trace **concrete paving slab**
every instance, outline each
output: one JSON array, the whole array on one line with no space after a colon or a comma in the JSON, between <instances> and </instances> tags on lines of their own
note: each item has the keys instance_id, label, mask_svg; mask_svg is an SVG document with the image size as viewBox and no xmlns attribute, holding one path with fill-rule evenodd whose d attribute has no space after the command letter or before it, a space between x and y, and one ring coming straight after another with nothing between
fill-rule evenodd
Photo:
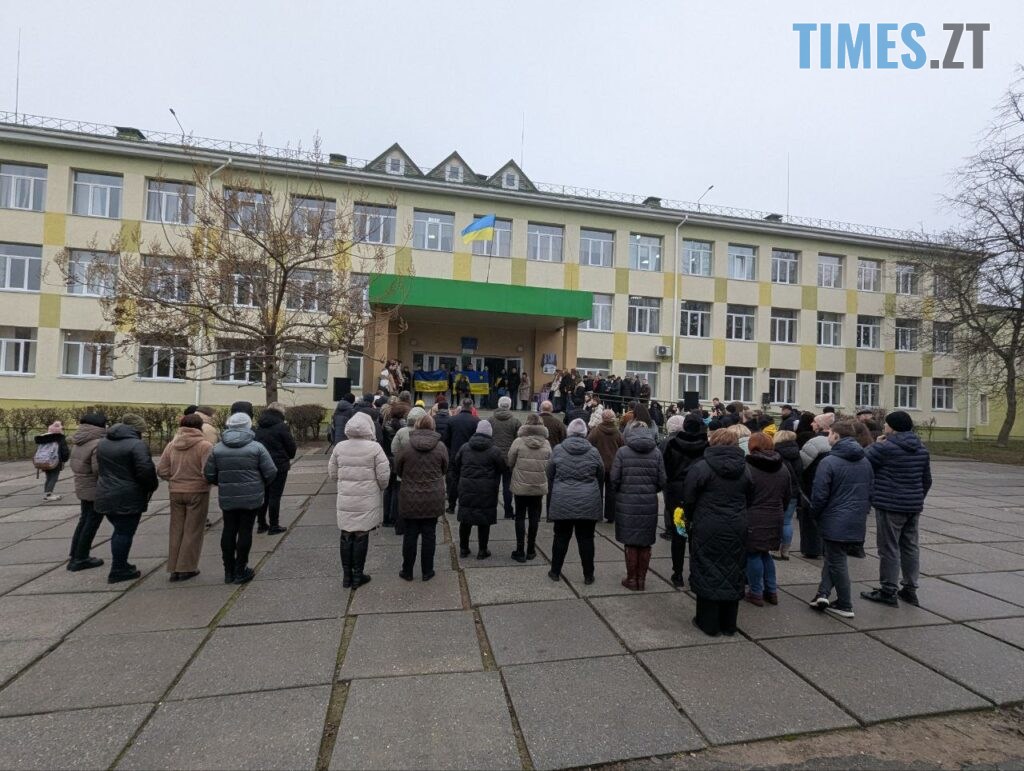
<instances>
[{"instance_id":1,"label":"concrete paving slab","mask_svg":"<svg viewBox=\"0 0 1024 771\"><path fill-rule=\"evenodd\" d=\"M641 654L640 659L708 739L715 744L751 741L771 737L856 726L857 721L754 643L741 642L730 646L708 646L683 650L663 650Z\"/></svg>"},{"instance_id":2,"label":"concrete paving slab","mask_svg":"<svg viewBox=\"0 0 1024 771\"><path fill-rule=\"evenodd\" d=\"M339 674L341 680L359 678L474 671L481 671L483 667L473 614L469 611L442 611L438 612L376 614L359 616Z\"/></svg>"},{"instance_id":3,"label":"concrete paving slab","mask_svg":"<svg viewBox=\"0 0 1024 771\"><path fill-rule=\"evenodd\" d=\"M595 597L590 604L631 651L635 651L734 642L740 638L723 636L713 638L706 635L691 623L695 613L695 601L686 594L678 592L669 594L632 593L622 596Z\"/></svg>"},{"instance_id":4,"label":"concrete paving slab","mask_svg":"<svg viewBox=\"0 0 1024 771\"><path fill-rule=\"evenodd\" d=\"M624 551L619 545L603 537L598 536L594 538L595 548L595 563L610 562L625 564ZM565 564L580 563L580 559L578 547L574 538L570 543L564 562ZM538 543L539 549L550 559L553 547L553 539L547 539Z\"/></svg>"},{"instance_id":5,"label":"concrete paving slab","mask_svg":"<svg viewBox=\"0 0 1024 771\"><path fill-rule=\"evenodd\" d=\"M205 547L200 559L198 567L201 574L184 583L176 584L169 583L168 574L164 571L155 572L136 585L135 589L141 591L164 590L172 588L180 589L193 588L204 586L215 586L226 587L223 582L224 572L219 546L219 532L207 531ZM261 551L251 551L249 562L251 567L257 565L266 553Z\"/></svg>"},{"instance_id":6,"label":"concrete paving slab","mask_svg":"<svg viewBox=\"0 0 1024 771\"><path fill-rule=\"evenodd\" d=\"M809 598L814 595L814 590L809 587L802 595L799 589L791 588L792 592L784 590L779 594L779 604L774 606L767 604L763 607L757 607L745 601L741 601L739 607L738 626L743 633L756 640L780 637L842 633L851 631L849 627L830 615L812 611L808 605Z\"/></svg>"},{"instance_id":7,"label":"concrete paving slab","mask_svg":"<svg viewBox=\"0 0 1024 771\"><path fill-rule=\"evenodd\" d=\"M994 573L984 573L943 576L941 580L951 582L1018 606L1024 606L1024 574L1013 572L996 572Z\"/></svg>"},{"instance_id":8,"label":"concrete paving slab","mask_svg":"<svg viewBox=\"0 0 1024 771\"><path fill-rule=\"evenodd\" d=\"M342 619L320 620L227 627L218 627L168 696L169 700L188 699L215 695L315 685L330 682L333 676L341 637Z\"/></svg>"},{"instance_id":9,"label":"concrete paving slab","mask_svg":"<svg viewBox=\"0 0 1024 771\"><path fill-rule=\"evenodd\" d=\"M0 756L6 769L36 769L48 771L52 769L85 770L109 768L151 709L150 705L132 705L86 710L70 711L10 718L0 720Z\"/></svg>"},{"instance_id":10,"label":"concrete paving slab","mask_svg":"<svg viewBox=\"0 0 1024 771\"><path fill-rule=\"evenodd\" d=\"M0 692L0 714L6 715L151 702L160 698L201 643L204 633L196 630L176 630L167 632L124 635L111 638L98 645L96 640L66 640Z\"/></svg>"},{"instance_id":11,"label":"concrete paving slab","mask_svg":"<svg viewBox=\"0 0 1024 771\"><path fill-rule=\"evenodd\" d=\"M521 665L503 668L503 673L534 768L543 769L589 765L700 749L704 743L690 722L683 718L664 694L633 658L626 656Z\"/></svg>"},{"instance_id":12,"label":"concrete paving slab","mask_svg":"<svg viewBox=\"0 0 1024 771\"><path fill-rule=\"evenodd\" d=\"M338 551L340 532L335 524L304 527L296 527L286 535L281 543L280 549L313 548L329 548Z\"/></svg>"},{"instance_id":13,"label":"concrete paving slab","mask_svg":"<svg viewBox=\"0 0 1024 771\"><path fill-rule=\"evenodd\" d=\"M635 594L635 592L622 586L621 580L626 577L624 558L622 562L611 562L595 563L594 584L585 585L581 563L567 564L563 566L562 576L581 597L591 597ZM645 581L645 593L657 593L676 592L675 588L660 577L658 573L649 571Z\"/></svg>"},{"instance_id":14,"label":"concrete paving slab","mask_svg":"<svg viewBox=\"0 0 1024 771\"><path fill-rule=\"evenodd\" d=\"M500 666L545 661L622 654L624 649L600 618L583 600L565 600L489 606L481 608L480 613L496 663Z\"/></svg>"},{"instance_id":15,"label":"concrete paving slab","mask_svg":"<svg viewBox=\"0 0 1024 771\"><path fill-rule=\"evenodd\" d=\"M257 572L257 580L326 577L341 578L340 552L336 549L308 548L306 549L281 549L273 553Z\"/></svg>"},{"instance_id":16,"label":"concrete paving slab","mask_svg":"<svg viewBox=\"0 0 1024 771\"><path fill-rule=\"evenodd\" d=\"M1024 701L1024 677L1019 676L1024 670L1024 651L962 625L886 630L871 633L876 638L997 704Z\"/></svg>"},{"instance_id":17,"label":"concrete paving slab","mask_svg":"<svg viewBox=\"0 0 1024 771\"><path fill-rule=\"evenodd\" d=\"M935 551L930 547L922 547L920 551L920 569L924 575L938 576L953 574L988 572L993 570L977 563Z\"/></svg>"},{"instance_id":18,"label":"concrete paving slab","mask_svg":"<svg viewBox=\"0 0 1024 771\"><path fill-rule=\"evenodd\" d=\"M0 518L0 546L6 546L28 538L37 533L43 532L48 530L53 526L53 522L41 521L35 521L6 523Z\"/></svg>"},{"instance_id":19,"label":"concrete paving slab","mask_svg":"<svg viewBox=\"0 0 1024 771\"><path fill-rule=\"evenodd\" d=\"M62 538L67 540L69 546L80 519L76 516L58 523L50 522L44 522L24 523L34 525L45 524L48 528L29 537L33 539ZM94 547L107 541L114 530L108 520L104 519L101 523L93 542Z\"/></svg>"},{"instance_id":20,"label":"concrete paving slab","mask_svg":"<svg viewBox=\"0 0 1024 771\"><path fill-rule=\"evenodd\" d=\"M472 551L469 557L460 557L456 548L456 557L460 568L466 570L482 568L511 567L525 567L529 565L548 565L549 561L542 550L538 550L535 559L526 563L520 563L510 558L516 547L516 542L512 540L502 540L496 541L490 540L488 548L491 553L491 557L481 560L476 559L476 545L472 543Z\"/></svg>"},{"instance_id":21,"label":"concrete paving slab","mask_svg":"<svg viewBox=\"0 0 1024 771\"><path fill-rule=\"evenodd\" d=\"M860 591L869 591L877 586L877 584L852 584L851 592L855 615L854 619L839 619L845 624L855 629L862 630L930 625L948 623L947 619L924 609L902 602L895 608L864 600L860 596ZM809 602L814 593L809 596L800 595L798 599L803 599L805 603ZM818 612L808 607L808 612L814 613Z\"/></svg>"},{"instance_id":22,"label":"concrete paving slab","mask_svg":"<svg viewBox=\"0 0 1024 771\"><path fill-rule=\"evenodd\" d=\"M1024 615L1024 607L1008 603L943 579L923 577L919 581L918 596L922 608L954 621L973 620ZM992 575L990 574L973 574L977 575Z\"/></svg>"},{"instance_id":23,"label":"concrete paving slab","mask_svg":"<svg viewBox=\"0 0 1024 771\"><path fill-rule=\"evenodd\" d=\"M18 587L51 570L61 563L51 562L53 563L21 565L0 566L0 596Z\"/></svg>"},{"instance_id":24,"label":"concrete paving slab","mask_svg":"<svg viewBox=\"0 0 1024 771\"><path fill-rule=\"evenodd\" d=\"M863 634L845 634L788 638L765 641L762 645L864 722L875 722L884 720L983 707L988 702L920 664Z\"/></svg>"},{"instance_id":25,"label":"concrete paving slab","mask_svg":"<svg viewBox=\"0 0 1024 771\"><path fill-rule=\"evenodd\" d=\"M549 567L545 565L531 565L524 566L465 571L465 575L472 604L478 605L574 598L576 596L565 581L552 582L547 576Z\"/></svg>"},{"instance_id":26,"label":"concrete paving slab","mask_svg":"<svg viewBox=\"0 0 1024 771\"><path fill-rule=\"evenodd\" d=\"M0 565L50 563L68 559L69 543L66 539L52 539L30 540L26 539L0 549Z\"/></svg>"},{"instance_id":27,"label":"concrete paving slab","mask_svg":"<svg viewBox=\"0 0 1024 771\"><path fill-rule=\"evenodd\" d=\"M315 767L330 691L329 687L321 686L162 703L119 764L118 769L148 769L161 768L215 770L229 768L291 769Z\"/></svg>"},{"instance_id":28,"label":"concrete paving slab","mask_svg":"<svg viewBox=\"0 0 1024 771\"><path fill-rule=\"evenodd\" d=\"M821 560L810 560L794 555L787 561L775 561L777 579L779 586L787 586L817 584L820 580L821 574ZM688 561L687 570L689 565Z\"/></svg>"},{"instance_id":29,"label":"concrete paving slab","mask_svg":"<svg viewBox=\"0 0 1024 771\"><path fill-rule=\"evenodd\" d=\"M965 544L938 544L928 547L933 550L979 564L991 571L1011 571L1024 569L1024 554L1020 555L998 548L984 544L976 543L967 543Z\"/></svg>"},{"instance_id":30,"label":"concrete paving slab","mask_svg":"<svg viewBox=\"0 0 1024 771\"><path fill-rule=\"evenodd\" d=\"M130 591L122 595L101 612L73 632L76 638L163 630L206 628L238 587L233 585L183 587L167 584L170 588L152 592ZM96 595L73 595L87 597Z\"/></svg>"},{"instance_id":31,"label":"concrete paving slab","mask_svg":"<svg viewBox=\"0 0 1024 771\"><path fill-rule=\"evenodd\" d=\"M1024 650L1024 617L980 621L967 623L966 625Z\"/></svg>"},{"instance_id":32,"label":"concrete paving slab","mask_svg":"<svg viewBox=\"0 0 1024 771\"><path fill-rule=\"evenodd\" d=\"M57 638L50 639L42 638L30 640L21 640L0 642L0 686L26 667L33 661L59 642Z\"/></svg>"},{"instance_id":33,"label":"concrete paving slab","mask_svg":"<svg viewBox=\"0 0 1024 771\"><path fill-rule=\"evenodd\" d=\"M62 637L113 600L116 596L106 593L80 593L31 596L18 596L6 595L0 598L0 640L18 640L40 638L57 638Z\"/></svg>"},{"instance_id":34,"label":"concrete paving slab","mask_svg":"<svg viewBox=\"0 0 1024 771\"><path fill-rule=\"evenodd\" d=\"M461 610L463 606L458 574L449 570L438 571L435 577L427 582L417 579L409 583L398 577L397 573L375 575L371 583L358 588L349 608L349 614L389 613L440 610Z\"/></svg>"},{"instance_id":35,"label":"concrete paving slab","mask_svg":"<svg viewBox=\"0 0 1024 771\"><path fill-rule=\"evenodd\" d=\"M72 572L67 570L65 565L60 565L54 569L12 591L10 595L71 593L84 592L108 592L115 593L127 591L136 582L124 582L113 584L107 582L109 571L106 565L91 570ZM133 558L133 562L145 577L162 566L165 562L164 558Z\"/></svg>"},{"instance_id":36,"label":"concrete paving slab","mask_svg":"<svg viewBox=\"0 0 1024 771\"><path fill-rule=\"evenodd\" d=\"M2 518L4 523L31 521L50 521L55 523L79 516L80 510L78 504L72 505L56 504L42 505L34 495L32 501L27 498L22 501L16 502L9 498L4 500L5 504L19 509Z\"/></svg>"},{"instance_id":37,"label":"concrete paving slab","mask_svg":"<svg viewBox=\"0 0 1024 771\"><path fill-rule=\"evenodd\" d=\"M304 514L294 523L296 527L319 526L333 525L337 530L337 515L332 496L332 498L330 506L316 506L311 504Z\"/></svg>"},{"instance_id":38,"label":"concrete paving slab","mask_svg":"<svg viewBox=\"0 0 1024 771\"><path fill-rule=\"evenodd\" d=\"M403 563L401 549L399 545L377 545L369 548L364 571L372 575L381 574L387 575L396 574L401 571ZM435 552L434 571L452 571L451 554L447 544L438 544ZM418 581L422 574L422 567L419 548L417 548L417 554L413 572Z\"/></svg>"},{"instance_id":39,"label":"concrete paving slab","mask_svg":"<svg viewBox=\"0 0 1024 771\"><path fill-rule=\"evenodd\" d=\"M344 589L336 578L312 578L254 582L246 586L220 624L224 626L343 617L349 600L349 590Z\"/></svg>"},{"instance_id":40,"label":"concrete paving slab","mask_svg":"<svg viewBox=\"0 0 1024 771\"><path fill-rule=\"evenodd\" d=\"M520 769L521 763L499 675L495 671L359 680L351 683L329 769Z\"/></svg>"}]
</instances>

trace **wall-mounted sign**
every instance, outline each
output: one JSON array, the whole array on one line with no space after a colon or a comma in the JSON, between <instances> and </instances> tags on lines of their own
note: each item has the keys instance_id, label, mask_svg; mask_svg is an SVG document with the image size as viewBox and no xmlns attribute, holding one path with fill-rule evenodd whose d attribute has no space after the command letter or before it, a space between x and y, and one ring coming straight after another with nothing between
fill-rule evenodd
<instances>
[{"instance_id":1,"label":"wall-mounted sign","mask_svg":"<svg viewBox=\"0 0 1024 771\"><path fill-rule=\"evenodd\" d=\"M473 337L461 337L461 348L463 354L471 354L476 351L478 342L477 338Z\"/></svg>"}]
</instances>

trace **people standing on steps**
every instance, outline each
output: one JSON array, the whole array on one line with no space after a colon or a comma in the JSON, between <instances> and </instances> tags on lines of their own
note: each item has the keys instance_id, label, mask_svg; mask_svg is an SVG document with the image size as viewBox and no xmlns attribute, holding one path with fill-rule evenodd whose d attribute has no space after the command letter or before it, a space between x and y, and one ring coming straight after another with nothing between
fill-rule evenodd
<instances>
[{"instance_id":1,"label":"people standing on steps","mask_svg":"<svg viewBox=\"0 0 1024 771\"><path fill-rule=\"evenodd\" d=\"M800 502L803 465L795 432L787 430L779 430L773 438L774 448L782 458L792 477L794 486L793 495L784 512L783 528L779 551L772 557L784 561L788 561L794 532L793 520Z\"/></svg>"},{"instance_id":2,"label":"people standing on steps","mask_svg":"<svg viewBox=\"0 0 1024 771\"><path fill-rule=\"evenodd\" d=\"M114 532L110 540L111 550L111 563L108 584L138 579L142 574L128 559L137 527L159 482L149 448L143 438L147 428L145 421L137 414L125 413L119 422L108 430L106 436L99 441L97 449L98 472L94 508L111 522Z\"/></svg>"},{"instance_id":3,"label":"people standing on steps","mask_svg":"<svg viewBox=\"0 0 1024 771\"><path fill-rule=\"evenodd\" d=\"M515 517L513 506L513 494L511 488L511 471L507 463L509 449L517 437L521 422L511 411L512 401L509 396L502 396L498 399L497 408L489 420L492 428L492 435L495 446L501 451L506 461L506 468L502 476L502 500L505 519L511 519Z\"/></svg>"},{"instance_id":4,"label":"people standing on steps","mask_svg":"<svg viewBox=\"0 0 1024 771\"><path fill-rule=\"evenodd\" d=\"M919 519L932 483L929 452L914 432L912 417L906 411L894 411L886 416L882 436L865 450L865 454L874 471L874 483L870 499L876 513L876 533L879 561L880 585L877 589L860 594L863 598L895 607L900 599L917 606L919 602L917 593L919 576Z\"/></svg>"},{"instance_id":5,"label":"people standing on steps","mask_svg":"<svg viewBox=\"0 0 1024 771\"><path fill-rule=\"evenodd\" d=\"M667 424L669 435L660 446L666 473L666 482L663 495L664 501L664 525L670 536L672 566L671 583L678 588L685 586L684 576L687 535L678 531L674 518L676 508L683 508L683 495L687 473L702 457L708 445L705 427L702 420L692 415L677 415L668 418ZM687 515L684 510L684 522Z\"/></svg>"},{"instance_id":6,"label":"people standing on steps","mask_svg":"<svg viewBox=\"0 0 1024 771\"><path fill-rule=\"evenodd\" d=\"M464 559L470 556L470 537L473 526L477 526L478 544L477 559L485 559L491 556L488 546L490 527L495 524L499 483L506 468L506 463L500 450L494 445L491 424L485 419L477 423L475 434L458 450L449 467L449 488L457 490L460 555Z\"/></svg>"},{"instance_id":7,"label":"people standing on steps","mask_svg":"<svg viewBox=\"0 0 1024 771\"><path fill-rule=\"evenodd\" d=\"M563 441L566 436L566 427L562 420L554 416L553 411L553 405L551 401L545 401L540 404L540 417L544 425L548 430L548 441L552 449Z\"/></svg>"},{"instance_id":8,"label":"people standing on steps","mask_svg":"<svg viewBox=\"0 0 1024 771\"><path fill-rule=\"evenodd\" d=\"M437 520L444 514L446 502L445 479L448 467L447 449L436 431L433 419L424 413L417 420L401 450L396 453L396 472L401 480L399 495L399 519L404 522L403 545L403 566L398 576L412 582L418 539L421 547L421 564L422 580L428 581L435 576L434 565Z\"/></svg>"},{"instance_id":9,"label":"people standing on steps","mask_svg":"<svg viewBox=\"0 0 1024 771\"><path fill-rule=\"evenodd\" d=\"M549 579L559 581L571 538L575 533L585 585L591 585L595 579L595 554L594 531L603 514L601 490L605 478L604 467L600 453L587 439L587 427L584 420L577 418L570 423L566 439L554 448L546 470L550 494L548 506L548 519L553 522L554 532Z\"/></svg>"},{"instance_id":10,"label":"people standing on steps","mask_svg":"<svg viewBox=\"0 0 1024 771\"><path fill-rule=\"evenodd\" d=\"M598 451L602 459L605 474L603 486L603 515L605 522L611 523L615 522L615 490L610 481L611 470L615 456L624 443L621 432L618 427L615 413L610 409L605 409L602 413L601 422L589 432L587 439Z\"/></svg>"},{"instance_id":11,"label":"people standing on steps","mask_svg":"<svg viewBox=\"0 0 1024 771\"><path fill-rule=\"evenodd\" d=\"M749 452L746 461L753 486L748 510L746 571L748 588L745 597L748 602L759 607L778 604L779 598L775 566L770 553L780 548L785 511L794 494L794 484L790 470L775 448L771 437L762 432L754 432L749 439Z\"/></svg>"},{"instance_id":12,"label":"people standing on steps","mask_svg":"<svg viewBox=\"0 0 1024 771\"><path fill-rule=\"evenodd\" d=\"M508 465L511 470L511 489L514 496L516 548L510 558L521 563L536 558L536 539L545 496L548 492L547 467L552 451L547 439L547 430L536 413L530 413L526 418L508 452Z\"/></svg>"},{"instance_id":13,"label":"people standing on steps","mask_svg":"<svg viewBox=\"0 0 1024 771\"><path fill-rule=\"evenodd\" d=\"M651 548L657 539L658 516L658 493L665 488L666 474L662 456L647 424L636 420L628 425L624 433L624 446L618 450L613 461L610 480L615 492L615 539L624 545L627 574L621 583L625 588L635 591L645 591L645 580L651 557Z\"/></svg>"},{"instance_id":14,"label":"people standing on steps","mask_svg":"<svg viewBox=\"0 0 1024 771\"><path fill-rule=\"evenodd\" d=\"M384 515L382 494L388 484L391 474L390 462L377 440L372 422L367 414L360 412L351 417L345 427L346 440L336 444L328 462L328 477L337 483L336 506L337 521L340 532L339 546L343 572L343 587L357 589L371 580L365 572L365 563L368 551L370 531L382 524Z\"/></svg>"},{"instance_id":15,"label":"people standing on steps","mask_svg":"<svg viewBox=\"0 0 1024 771\"><path fill-rule=\"evenodd\" d=\"M279 402L271 402L262 412L255 431L255 439L268 450L276 466L277 473L272 481L267 484L263 502L257 514L257 532L275 535L287 532L280 524L280 512L281 502L291 465L291 460L295 458L297 450L296 443L285 417L287 407Z\"/></svg>"},{"instance_id":16,"label":"people standing on steps","mask_svg":"<svg viewBox=\"0 0 1024 771\"><path fill-rule=\"evenodd\" d=\"M171 582L189 580L199 575L199 565L209 505L210 486L204 475L205 464L214 446L203 436L203 420L197 412L182 416L175 436L166 446L157 463L157 475L168 483L170 512L167 570Z\"/></svg>"},{"instance_id":17,"label":"people standing on steps","mask_svg":"<svg viewBox=\"0 0 1024 771\"><path fill-rule=\"evenodd\" d=\"M97 453L99 442L106 434L107 418L105 414L97 412L84 414L79 420L79 427L70 440L70 466L74 476L74 491L80 502L80 517L71 541L70 556L67 568L70 572L99 567L104 564L103 560L90 555L93 541L104 516L97 512L94 505L99 467Z\"/></svg>"},{"instance_id":18,"label":"people standing on steps","mask_svg":"<svg viewBox=\"0 0 1024 771\"><path fill-rule=\"evenodd\" d=\"M45 502L54 502L62 500L62 496L54 493L55 488L64 465L70 459L70 452L65 435L62 422L58 420L51 423L45 434L35 436L34 440L37 447L34 457L36 468L44 472L44 493L41 499Z\"/></svg>"},{"instance_id":19,"label":"people standing on steps","mask_svg":"<svg viewBox=\"0 0 1024 771\"><path fill-rule=\"evenodd\" d=\"M240 411L232 414L227 420L220 442L211 450L204 468L204 476L209 483L218 485L218 500L223 516L223 528L221 536L221 551L225 575L224 582L242 584L252 580L255 572L247 565L256 517L264 502L266 486L272 482L277 473L277 468L268 450L255 439L250 415ZM237 402L231 409L241 406Z\"/></svg>"}]
</instances>

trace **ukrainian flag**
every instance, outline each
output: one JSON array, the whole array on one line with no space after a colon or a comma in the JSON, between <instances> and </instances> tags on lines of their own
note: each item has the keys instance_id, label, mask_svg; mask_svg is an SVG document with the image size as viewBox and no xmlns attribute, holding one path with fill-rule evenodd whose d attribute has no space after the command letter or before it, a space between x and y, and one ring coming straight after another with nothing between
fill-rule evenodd
<instances>
[{"instance_id":1,"label":"ukrainian flag","mask_svg":"<svg viewBox=\"0 0 1024 771\"><path fill-rule=\"evenodd\" d=\"M469 243L475 241L484 241L493 240L496 216L495 214L486 215L475 221L465 228L461 233L464 243Z\"/></svg>"}]
</instances>

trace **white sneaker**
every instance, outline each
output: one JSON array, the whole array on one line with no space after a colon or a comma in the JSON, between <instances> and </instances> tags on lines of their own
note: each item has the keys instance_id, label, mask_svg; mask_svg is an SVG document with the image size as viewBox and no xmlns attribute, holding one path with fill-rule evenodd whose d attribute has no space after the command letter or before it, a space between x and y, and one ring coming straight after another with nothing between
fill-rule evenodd
<instances>
[{"instance_id":1,"label":"white sneaker","mask_svg":"<svg viewBox=\"0 0 1024 771\"><path fill-rule=\"evenodd\" d=\"M810 600L809 606L814 609L819 611L828 609L830 606L829 598L819 595Z\"/></svg>"},{"instance_id":2,"label":"white sneaker","mask_svg":"<svg viewBox=\"0 0 1024 771\"><path fill-rule=\"evenodd\" d=\"M855 617L855 612L851 609L842 609L835 606L830 606L825 608L825 611L840 617L849 619Z\"/></svg>"},{"instance_id":3,"label":"white sneaker","mask_svg":"<svg viewBox=\"0 0 1024 771\"><path fill-rule=\"evenodd\" d=\"M43 496L43 501L50 502L58 501L62 500L62 495L55 495L50 493Z\"/></svg>"}]
</instances>

